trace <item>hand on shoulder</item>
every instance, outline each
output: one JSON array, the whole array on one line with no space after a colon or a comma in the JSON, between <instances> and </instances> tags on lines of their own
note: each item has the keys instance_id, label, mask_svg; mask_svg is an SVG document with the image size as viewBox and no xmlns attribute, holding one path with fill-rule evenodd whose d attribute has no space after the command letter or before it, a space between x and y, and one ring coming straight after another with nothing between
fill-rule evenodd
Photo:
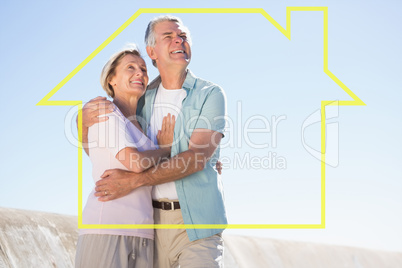
<instances>
[{"instance_id":1,"label":"hand on shoulder","mask_svg":"<svg viewBox=\"0 0 402 268\"><path fill-rule=\"evenodd\" d=\"M114 111L115 108L113 103L110 101L105 98L107 97L96 97L85 104L82 110L82 123L84 127L88 128L96 123L98 123L106 121L109 119L106 115Z\"/></svg>"}]
</instances>

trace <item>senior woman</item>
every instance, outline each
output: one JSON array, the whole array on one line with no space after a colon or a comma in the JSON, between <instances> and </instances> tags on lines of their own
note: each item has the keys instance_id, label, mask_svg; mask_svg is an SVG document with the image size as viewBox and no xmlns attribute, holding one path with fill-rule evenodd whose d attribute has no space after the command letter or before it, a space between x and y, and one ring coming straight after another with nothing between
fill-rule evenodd
<instances>
[{"instance_id":1,"label":"senior woman","mask_svg":"<svg viewBox=\"0 0 402 268\"><path fill-rule=\"evenodd\" d=\"M136 48L130 48L121 51L112 56L102 70L101 79L102 86L109 96L113 98L114 111L108 115L109 120L91 126L88 133L89 155L93 166L92 175L95 182L99 180L104 170L116 168L130 170L134 172L141 172L159 162L162 158L170 156L170 148L173 138L174 117L166 117L161 131L158 136L158 143L162 145L160 150L149 140L143 132L136 118L137 101L145 92L148 81L147 69L144 61ZM154 229L80 229L76 257L76 267L153 267ZM142 187L133 191L126 196L109 202L101 202L95 196L93 191L89 196L83 212L83 224L153 224L153 212L151 196L151 187ZM105 195L111 194L106 192Z\"/></svg>"}]
</instances>

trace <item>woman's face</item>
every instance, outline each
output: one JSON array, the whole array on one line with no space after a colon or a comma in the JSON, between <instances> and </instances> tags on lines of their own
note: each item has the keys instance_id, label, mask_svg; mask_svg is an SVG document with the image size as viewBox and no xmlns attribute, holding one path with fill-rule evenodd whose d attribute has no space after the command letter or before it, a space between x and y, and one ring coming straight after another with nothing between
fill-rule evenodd
<instances>
[{"instance_id":1,"label":"woman's face","mask_svg":"<svg viewBox=\"0 0 402 268\"><path fill-rule=\"evenodd\" d=\"M148 83L148 79L147 70L145 62L141 57L128 54L123 57L120 61L116 68L116 73L114 77L113 76L109 83L113 87L115 92L115 96L126 97L126 95L132 95L137 94L141 97L145 92L145 90Z\"/></svg>"}]
</instances>

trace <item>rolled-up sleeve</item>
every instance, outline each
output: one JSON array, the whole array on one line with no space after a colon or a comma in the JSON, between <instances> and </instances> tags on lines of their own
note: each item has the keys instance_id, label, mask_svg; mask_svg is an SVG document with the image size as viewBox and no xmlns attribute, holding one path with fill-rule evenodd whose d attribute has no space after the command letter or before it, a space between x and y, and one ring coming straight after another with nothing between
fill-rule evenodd
<instances>
[{"instance_id":1,"label":"rolled-up sleeve","mask_svg":"<svg viewBox=\"0 0 402 268\"><path fill-rule=\"evenodd\" d=\"M208 129L219 132L224 134L226 122L226 97L224 92L222 88L215 86L213 90L209 94L205 100L194 128L197 129Z\"/></svg>"}]
</instances>

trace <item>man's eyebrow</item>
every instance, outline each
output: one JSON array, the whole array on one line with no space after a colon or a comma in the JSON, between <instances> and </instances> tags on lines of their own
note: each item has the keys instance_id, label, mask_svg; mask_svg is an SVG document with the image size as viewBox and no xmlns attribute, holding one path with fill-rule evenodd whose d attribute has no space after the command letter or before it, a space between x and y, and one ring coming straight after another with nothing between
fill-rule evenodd
<instances>
[{"instance_id":1,"label":"man's eyebrow","mask_svg":"<svg viewBox=\"0 0 402 268\"><path fill-rule=\"evenodd\" d=\"M173 32L166 32L162 34L164 36L173 34ZM183 31L184 32L181 32L177 35L187 35L187 33Z\"/></svg>"}]
</instances>

